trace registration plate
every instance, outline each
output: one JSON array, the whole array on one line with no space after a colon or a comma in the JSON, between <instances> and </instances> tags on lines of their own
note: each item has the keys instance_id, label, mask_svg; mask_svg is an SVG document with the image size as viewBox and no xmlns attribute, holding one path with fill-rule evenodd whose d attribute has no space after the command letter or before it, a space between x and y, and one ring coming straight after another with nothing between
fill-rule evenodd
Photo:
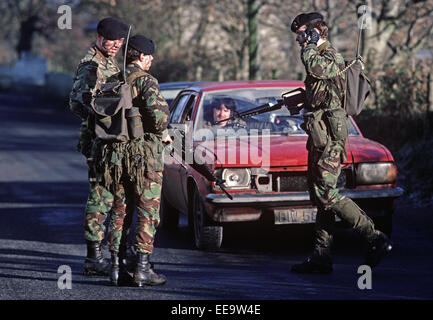
<instances>
[{"instance_id":1,"label":"registration plate","mask_svg":"<svg viewBox=\"0 0 433 320\"><path fill-rule=\"evenodd\" d=\"M288 209L280 209L274 210L275 224L299 224L314 223L316 218L317 208L292 208Z\"/></svg>"},{"instance_id":2,"label":"registration plate","mask_svg":"<svg viewBox=\"0 0 433 320\"><path fill-rule=\"evenodd\" d=\"M275 224L302 224L315 223L316 220L317 208L292 208L288 209L278 209L274 210ZM342 221L335 215L335 221L337 222Z\"/></svg>"}]
</instances>

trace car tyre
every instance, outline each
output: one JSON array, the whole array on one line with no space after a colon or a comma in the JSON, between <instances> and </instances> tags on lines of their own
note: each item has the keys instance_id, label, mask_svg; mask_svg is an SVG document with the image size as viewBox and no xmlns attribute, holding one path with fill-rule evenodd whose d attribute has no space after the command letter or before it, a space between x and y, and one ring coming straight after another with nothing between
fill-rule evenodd
<instances>
[{"instance_id":1,"label":"car tyre","mask_svg":"<svg viewBox=\"0 0 433 320\"><path fill-rule=\"evenodd\" d=\"M216 250L220 248L222 243L223 233L223 226L211 225L208 217L202 200L199 192L196 187L196 189L192 197L192 209L193 231L194 238L196 247L203 250Z\"/></svg>"},{"instance_id":2,"label":"car tyre","mask_svg":"<svg viewBox=\"0 0 433 320\"><path fill-rule=\"evenodd\" d=\"M169 203L165 196L163 192L161 192L160 216L160 227L165 230L175 230L178 228L179 224L179 211Z\"/></svg>"}]
</instances>

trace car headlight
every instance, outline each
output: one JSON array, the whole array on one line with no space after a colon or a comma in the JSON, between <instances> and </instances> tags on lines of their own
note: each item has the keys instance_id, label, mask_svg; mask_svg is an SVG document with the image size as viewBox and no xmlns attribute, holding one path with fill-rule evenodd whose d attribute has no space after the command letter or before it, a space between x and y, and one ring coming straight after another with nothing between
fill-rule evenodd
<instances>
[{"instance_id":1,"label":"car headlight","mask_svg":"<svg viewBox=\"0 0 433 320\"><path fill-rule=\"evenodd\" d=\"M397 169L395 163L364 163L358 164L356 172L356 181L358 185L379 184L395 183L397 176Z\"/></svg>"},{"instance_id":2,"label":"car headlight","mask_svg":"<svg viewBox=\"0 0 433 320\"><path fill-rule=\"evenodd\" d=\"M222 174L222 179L226 181L225 182L224 185L228 188L241 188L250 187L251 179L251 175L249 170L245 168L233 168L229 169L223 169Z\"/></svg>"}]
</instances>

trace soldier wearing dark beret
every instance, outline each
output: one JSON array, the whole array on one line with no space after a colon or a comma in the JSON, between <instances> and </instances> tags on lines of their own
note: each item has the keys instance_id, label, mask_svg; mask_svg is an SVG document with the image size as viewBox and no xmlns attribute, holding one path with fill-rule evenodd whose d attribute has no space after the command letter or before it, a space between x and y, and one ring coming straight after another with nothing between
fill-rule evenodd
<instances>
[{"instance_id":1,"label":"soldier wearing dark beret","mask_svg":"<svg viewBox=\"0 0 433 320\"><path fill-rule=\"evenodd\" d=\"M122 46L125 38L127 37L129 27L119 19L110 17L103 19L98 23L97 28L97 36L96 45L99 50L106 56L110 57L114 57L118 52Z\"/></svg>"},{"instance_id":2,"label":"soldier wearing dark beret","mask_svg":"<svg viewBox=\"0 0 433 320\"><path fill-rule=\"evenodd\" d=\"M84 264L84 275L107 275L109 271L109 263L103 259L101 244L105 231L104 221L113 203L113 194L98 182L94 171L93 160L91 156L92 145L95 140L95 134L90 126L92 114L89 112L92 93L102 83L119 80L120 74L120 69L114 57L118 52L127 36L129 27L119 19L110 17L101 20L97 26L96 41L89 49L78 65L74 80L69 103L71 111L81 118L82 122L80 130L80 136L77 148L86 158L89 169L89 194L85 211L84 235L87 245L87 254ZM128 212L134 209L128 198Z\"/></svg>"},{"instance_id":3,"label":"soldier wearing dark beret","mask_svg":"<svg viewBox=\"0 0 433 320\"><path fill-rule=\"evenodd\" d=\"M304 262L293 265L291 271L297 273L329 273L333 271L332 260L330 254L333 237L332 230L336 215L349 226L353 228L368 244L365 264L373 267L377 265L384 254L390 251L392 247L390 242L386 235L377 229L371 219L348 197L340 193L337 184L341 169L341 163L347 160L346 148L345 143L348 136L348 130L343 130L339 127L346 122L348 128L348 117L344 109L343 102L345 92L346 78L344 71L345 62L341 54L336 51L327 39L328 28L320 13L314 12L306 14L300 14L294 20L290 29L297 34L296 40L301 48L301 59L306 71L305 87L306 91L306 112L304 116L305 121L303 125L308 135L307 147L308 153L308 169L307 173L310 199L317 208L315 227L315 235L313 253ZM322 131L314 130L317 119L322 119L326 124L326 129ZM332 125L328 118L328 114L339 120L333 123L338 123L337 127ZM344 134L334 134L344 131Z\"/></svg>"},{"instance_id":4,"label":"soldier wearing dark beret","mask_svg":"<svg viewBox=\"0 0 433 320\"><path fill-rule=\"evenodd\" d=\"M306 45L306 37L305 30L307 29L307 25L308 25L322 21L323 21L323 17L320 13L316 12L311 12L313 13L302 13L297 16L296 16L291 25L291 31L297 34L296 39L300 46L302 47Z\"/></svg>"},{"instance_id":5,"label":"soldier wearing dark beret","mask_svg":"<svg viewBox=\"0 0 433 320\"><path fill-rule=\"evenodd\" d=\"M125 149L125 168L122 169L127 179L133 183L133 191L131 195L136 199L137 213L137 221L135 231L134 249L137 254L136 264L133 276L133 285L140 287L147 285L163 285L167 279L162 275L157 274L149 260L154 248L154 240L157 228L160 222L159 212L162 183L163 159L164 144L172 142L166 130L168 124L169 112L168 106L160 91L157 79L150 74L149 70L152 64L155 45L153 41L142 35L135 35L128 40L126 51L126 81L131 87L133 113L141 116L137 127L141 127L143 136L127 141ZM115 202L112 211L107 239L112 258L112 268L111 283L115 285L120 275L118 266L119 262L118 256L120 248L122 231L126 225L125 218L125 202L124 198L128 191L122 192L122 182L116 186Z\"/></svg>"},{"instance_id":6,"label":"soldier wearing dark beret","mask_svg":"<svg viewBox=\"0 0 433 320\"><path fill-rule=\"evenodd\" d=\"M119 19L111 17L110 17L102 19L98 24L97 27L97 33L101 36L108 40L115 40L125 38L127 37L129 27Z\"/></svg>"}]
</instances>

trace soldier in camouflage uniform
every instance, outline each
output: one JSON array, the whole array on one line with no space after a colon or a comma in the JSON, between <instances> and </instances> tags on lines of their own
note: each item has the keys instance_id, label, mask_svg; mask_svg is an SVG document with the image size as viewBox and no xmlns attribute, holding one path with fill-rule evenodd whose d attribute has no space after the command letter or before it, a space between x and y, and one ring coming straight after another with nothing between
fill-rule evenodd
<instances>
[{"instance_id":1,"label":"soldier in camouflage uniform","mask_svg":"<svg viewBox=\"0 0 433 320\"><path fill-rule=\"evenodd\" d=\"M76 72L70 98L70 110L82 119L80 131L80 136L77 148L86 158L89 168L89 195L85 211L85 237L87 245L87 255L84 265L84 273L88 275L95 274L108 274L109 264L102 258L101 243L103 239L105 230L104 223L107 214L112 207L114 196L110 191L99 183L94 170L94 159L91 155L92 144L94 143L94 132L92 128L92 114L90 104L93 91L105 82L115 81L119 80L120 70L115 60L115 56L120 48L128 31L128 26L118 19L112 18L104 18L97 25L97 39L81 60ZM133 210L133 205L129 204L128 211Z\"/></svg>"},{"instance_id":2,"label":"soldier in camouflage uniform","mask_svg":"<svg viewBox=\"0 0 433 320\"><path fill-rule=\"evenodd\" d=\"M166 280L164 276L155 273L149 261L149 256L153 251L155 233L160 221L159 214L163 164L163 144L172 141L166 131L168 123L169 113L168 105L159 91L158 81L147 72L151 65L153 59L154 45L152 40L140 35L136 35L130 38L126 54L127 62L126 75L127 81L131 86L133 102L133 109L136 108L141 116L141 123L143 130L142 136L127 142L116 152L115 147L106 154L108 159L118 158L117 164L111 161L107 170L116 171L115 179L119 178L119 181L113 181L116 190L113 211L111 216L108 237L109 248L112 254L112 268L111 283L116 286L118 277L118 255L125 214L125 192L122 185L126 181L131 181L134 186L133 193L137 207L137 220L134 247L137 254L137 262L133 277L133 283L137 286L165 284ZM119 158L115 154L125 156Z\"/></svg>"},{"instance_id":3,"label":"soldier in camouflage uniform","mask_svg":"<svg viewBox=\"0 0 433 320\"><path fill-rule=\"evenodd\" d=\"M301 273L332 273L332 261L330 255L330 249L332 242L332 227L335 221L335 214L363 237L370 246L366 256L366 264L372 267L376 266L384 254L392 248L390 241L382 232L376 230L372 221L352 200L340 194L336 184L341 170L341 163L346 160L345 136L335 139L329 121L325 121L327 125L325 130L326 144L318 147L310 130L306 130L309 135L307 145L308 153L308 177L310 197L312 201L318 208L315 227L315 238L313 254L305 261L292 267L292 272ZM307 75L305 82L307 111L316 115L328 114L340 111L343 116L339 121L348 121L346 112L342 112L342 104L345 87L345 74L341 72L345 66L344 59L331 45L326 39L328 29L320 13L310 13L297 16L292 24L292 31L297 33L296 41L301 45L301 59L305 67Z\"/></svg>"}]
</instances>

